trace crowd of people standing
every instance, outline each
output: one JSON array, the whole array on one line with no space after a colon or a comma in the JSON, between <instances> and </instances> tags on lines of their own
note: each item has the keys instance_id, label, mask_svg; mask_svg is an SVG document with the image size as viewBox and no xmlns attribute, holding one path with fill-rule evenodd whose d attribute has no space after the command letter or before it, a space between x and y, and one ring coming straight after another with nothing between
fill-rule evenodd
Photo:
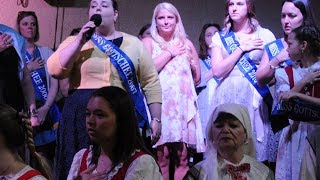
<instances>
[{"instance_id":1,"label":"crowd of people standing","mask_svg":"<svg viewBox=\"0 0 320 180\"><path fill-rule=\"evenodd\" d=\"M55 51L36 43L40 39L38 17L34 11L22 11L18 13L16 30L0 24L0 133L0 179L176 179L283 179L288 180L320 178L320 159L319 142L320 100L320 32L313 20L310 2L306 0L283 0L280 19L284 37L277 39L271 31L260 25L253 0L226 0L224 24L210 23L204 25L199 36L199 51L188 37L178 7L165 1L155 6L151 21L140 30L138 37L117 30L116 25L120 12L117 0L90 0L87 22L63 41ZM308 117L284 108L293 104L300 107L313 109L313 120ZM65 96L62 107L58 105L58 97Z\"/></svg>"}]
</instances>

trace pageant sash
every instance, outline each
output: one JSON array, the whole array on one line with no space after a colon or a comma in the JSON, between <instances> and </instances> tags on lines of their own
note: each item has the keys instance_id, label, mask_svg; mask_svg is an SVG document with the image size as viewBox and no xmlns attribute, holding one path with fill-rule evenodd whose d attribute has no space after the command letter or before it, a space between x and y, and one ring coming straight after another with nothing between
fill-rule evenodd
<instances>
[{"instance_id":1,"label":"pageant sash","mask_svg":"<svg viewBox=\"0 0 320 180\"><path fill-rule=\"evenodd\" d=\"M281 39L278 39L265 45L264 49L265 49L268 55L269 59L270 60L274 59L284 48L284 46ZM289 59L285 61L284 67L289 66L290 66L294 63Z\"/></svg>"},{"instance_id":2,"label":"pageant sash","mask_svg":"<svg viewBox=\"0 0 320 180\"><path fill-rule=\"evenodd\" d=\"M208 55L207 54L207 58L203 60L202 60L207 69L210 70L212 69L211 61L211 57ZM212 77L219 85L220 80L219 82L219 79L214 76Z\"/></svg>"},{"instance_id":3,"label":"pageant sash","mask_svg":"<svg viewBox=\"0 0 320 180\"><path fill-rule=\"evenodd\" d=\"M31 72L31 76L35 91L36 94L40 99L43 104L47 99L48 95L48 89L46 81L43 80L47 78L45 78L43 79L40 74L41 74L41 71L43 71L43 68L39 68L41 69L33 70L35 71ZM26 52L26 57L25 55L26 63L28 63L31 61L32 57L28 52ZM38 48L36 48L34 54L36 54L40 55ZM35 57L37 57L36 55Z\"/></svg>"},{"instance_id":4,"label":"pageant sash","mask_svg":"<svg viewBox=\"0 0 320 180\"><path fill-rule=\"evenodd\" d=\"M134 104L135 108L136 115L139 123L139 127L149 126L149 124L145 101L144 100L144 96L141 89L139 82L138 82L134 65L131 60L124 52L111 42L102 37L95 33L91 36L91 41L104 53L109 57L111 62L116 69L120 76L124 85L132 100Z\"/></svg>"},{"instance_id":5,"label":"pageant sash","mask_svg":"<svg viewBox=\"0 0 320 180\"><path fill-rule=\"evenodd\" d=\"M288 119L291 119L295 121L311 122L316 121L320 121L320 106L315 104L303 101L299 99L292 99L294 100L285 101L281 101L275 108L272 113L271 118L275 118L278 120L282 120L284 121Z\"/></svg>"},{"instance_id":6,"label":"pageant sash","mask_svg":"<svg viewBox=\"0 0 320 180\"><path fill-rule=\"evenodd\" d=\"M41 68L32 72L31 73L31 77L34 88L34 89L36 96L36 100L40 102L40 104L37 104L37 109L38 107L44 105L48 97L48 92L49 90L46 79L47 74L44 68ZM34 142L36 146L39 146L47 144L56 140L57 133L57 129L51 127L48 129L44 123L42 127L41 125L35 134L34 138ZM61 113L57 105L54 103L50 108L47 114L46 119L49 118L50 122L44 122L48 123L52 124L52 125L59 122L61 118ZM34 58L41 57L40 52L38 48L36 48L34 52ZM31 61L32 57L27 51L26 53L26 63L29 63Z\"/></svg>"},{"instance_id":7,"label":"pageant sash","mask_svg":"<svg viewBox=\"0 0 320 180\"><path fill-rule=\"evenodd\" d=\"M239 61L238 59L237 65L239 69L244 75L248 80L255 88L263 98L268 107L268 108L271 113L271 109L273 101L271 94L269 90L268 86L265 86L261 87L257 84L256 73L257 68L254 63L250 58L247 52L241 57ZM233 32L234 31L230 31L229 33L224 36L219 32L220 37L225 48L230 55L239 45L239 42L237 41Z\"/></svg>"}]
</instances>

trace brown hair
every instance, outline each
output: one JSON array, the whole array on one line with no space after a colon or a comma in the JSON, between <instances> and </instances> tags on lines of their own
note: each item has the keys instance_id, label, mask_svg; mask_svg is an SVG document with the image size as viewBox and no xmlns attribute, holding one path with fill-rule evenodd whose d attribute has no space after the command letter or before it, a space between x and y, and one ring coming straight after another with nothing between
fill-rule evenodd
<instances>
[{"instance_id":1,"label":"brown hair","mask_svg":"<svg viewBox=\"0 0 320 180\"><path fill-rule=\"evenodd\" d=\"M27 118L27 116L18 112L10 106L5 104L0 104L0 133L4 138L5 144L12 153L17 153L17 149L26 142L31 154L37 161L36 168L49 180L53 179L53 176L51 172L51 169L45 158L36 151L33 139L33 129L31 125L30 119Z\"/></svg>"},{"instance_id":2,"label":"brown hair","mask_svg":"<svg viewBox=\"0 0 320 180\"><path fill-rule=\"evenodd\" d=\"M253 0L246 0L247 7L248 13L247 11L247 16L249 20L249 24L252 32L256 31L256 30L259 25L259 23L256 18L256 14L255 3L254 5ZM225 20L224 18L225 33L228 33L231 28L232 30L233 26L233 20L230 18L228 8L229 10L229 6L230 0L227 0L225 6Z\"/></svg>"},{"instance_id":3,"label":"brown hair","mask_svg":"<svg viewBox=\"0 0 320 180\"><path fill-rule=\"evenodd\" d=\"M36 33L34 38L34 42L37 42L38 41L40 36L39 33L39 26L38 19L34 11L21 11L18 13L17 22L17 28L19 33L21 34L20 29L20 23L23 18L30 16L34 17L36 26Z\"/></svg>"},{"instance_id":4,"label":"brown hair","mask_svg":"<svg viewBox=\"0 0 320 180\"><path fill-rule=\"evenodd\" d=\"M216 27L220 32L221 28L220 25L215 23L208 23L204 25L200 34L199 39L199 47L200 45L199 54L199 58L202 59L206 59L207 57L207 50L210 48L206 45L205 38L205 34L206 30L210 27Z\"/></svg>"}]
</instances>

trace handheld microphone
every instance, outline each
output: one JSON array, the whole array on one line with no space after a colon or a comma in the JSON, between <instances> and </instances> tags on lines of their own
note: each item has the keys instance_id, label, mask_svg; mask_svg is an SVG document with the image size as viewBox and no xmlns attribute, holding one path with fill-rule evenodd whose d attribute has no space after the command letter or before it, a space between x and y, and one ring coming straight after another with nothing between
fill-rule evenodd
<instances>
[{"instance_id":1,"label":"handheld microphone","mask_svg":"<svg viewBox=\"0 0 320 180\"><path fill-rule=\"evenodd\" d=\"M95 14L91 16L90 21L93 21L96 27L97 27L101 24L102 20L102 18L100 14ZM86 33L85 36L87 41L91 39L92 34L94 33L95 27L94 28L90 28Z\"/></svg>"}]
</instances>

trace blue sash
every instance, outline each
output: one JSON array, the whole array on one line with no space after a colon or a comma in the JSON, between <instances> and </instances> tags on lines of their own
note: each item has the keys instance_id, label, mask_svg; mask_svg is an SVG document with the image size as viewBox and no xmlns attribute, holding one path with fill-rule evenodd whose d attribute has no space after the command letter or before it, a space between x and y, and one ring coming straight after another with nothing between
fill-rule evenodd
<instances>
[{"instance_id":1,"label":"blue sash","mask_svg":"<svg viewBox=\"0 0 320 180\"><path fill-rule=\"evenodd\" d=\"M38 107L44 105L48 97L48 88L45 68L41 68L31 72L31 77L36 97L36 101L40 102L40 106L38 103L37 105L37 109ZM36 131L34 138L35 144L37 146L44 145L51 142L55 141L57 133L57 129L53 129L52 127L47 127L47 124L44 124L34 130ZM48 123L53 126L54 124L59 122L61 118L61 113L57 105L53 104L50 108L47 115L46 120L49 118L50 122L45 121L45 123ZM40 52L38 48L35 48L34 53L33 51L34 57L33 55L34 59L35 59L39 57L41 58ZM26 53L26 63L29 63L31 61L32 57L27 51ZM46 126L46 128L41 128L45 126Z\"/></svg>"},{"instance_id":2,"label":"blue sash","mask_svg":"<svg viewBox=\"0 0 320 180\"><path fill-rule=\"evenodd\" d=\"M295 121L303 121L305 122L320 121L320 106L312 103L303 101L299 99L291 99L293 100L285 101L281 101L275 108L272 113L271 118L275 120L280 120L284 122L285 121L289 118Z\"/></svg>"},{"instance_id":3,"label":"blue sash","mask_svg":"<svg viewBox=\"0 0 320 180\"><path fill-rule=\"evenodd\" d=\"M268 107L269 111L271 112L272 105L273 101L273 99L269 90L268 86L260 87L257 83L256 76L256 72L257 68L254 63L250 58L247 52L241 57L239 61L238 59L237 65L239 69L244 75L248 80L255 88L263 98ZM228 53L230 54L240 45L238 41L237 41L233 32L234 31L230 31L229 33L224 36L221 33L223 32L219 32L220 37L223 44Z\"/></svg>"},{"instance_id":4,"label":"blue sash","mask_svg":"<svg viewBox=\"0 0 320 180\"><path fill-rule=\"evenodd\" d=\"M207 69L210 70L212 69L211 60L211 59L210 55L207 55L207 58L203 60L202 60ZM219 82L219 79L214 76L212 77L219 85L220 80Z\"/></svg>"},{"instance_id":5,"label":"blue sash","mask_svg":"<svg viewBox=\"0 0 320 180\"><path fill-rule=\"evenodd\" d=\"M280 52L281 51L284 49L284 46L281 39L278 39L265 45L264 49L265 49L268 55L269 59L270 60L274 59ZM285 63L284 67L289 66L290 66L294 63L289 59L284 62Z\"/></svg>"},{"instance_id":6,"label":"blue sash","mask_svg":"<svg viewBox=\"0 0 320 180\"><path fill-rule=\"evenodd\" d=\"M135 109L135 113L138 119L139 127L143 128L145 127L149 127L149 123L148 118L145 101L144 100L144 96L141 89L139 82L137 78L135 69L134 65L129 57L119 48L111 42L102 37L95 33L91 36L91 41L104 53L110 58L110 61L117 70L125 87L131 98L134 104Z\"/></svg>"},{"instance_id":7,"label":"blue sash","mask_svg":"<svg viewBox=\"0 0 320 180\"><path fill-rule=\"evenodd\" d=\"M32 72L31 73L31 77L35 91L36 99L41 101L43 104L47 100L48 94L48 89L46 79L46 73L43 67ZM32 57L27 51L26 53L26 58L25 56L26 62L26 63L30 63L28 62L31 61ZM40 57L40 53L38 49L39 48L35 48L34 53L34 58Z\"/></svg>"}]
</instances>

